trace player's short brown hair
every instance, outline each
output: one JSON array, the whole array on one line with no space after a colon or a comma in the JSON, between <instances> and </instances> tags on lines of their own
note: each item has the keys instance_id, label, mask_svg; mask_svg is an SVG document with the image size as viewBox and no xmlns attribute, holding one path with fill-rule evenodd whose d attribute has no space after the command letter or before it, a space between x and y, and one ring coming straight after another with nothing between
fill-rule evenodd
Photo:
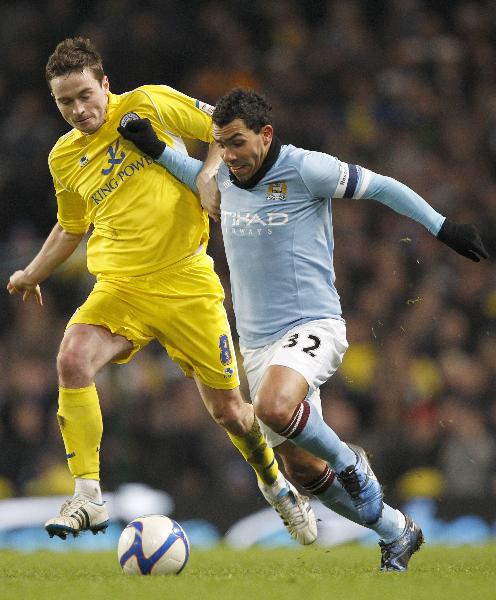
<instances>
[{"instance_id":1,"label":"player's short brown hair","mask_svg":"<svg viewBox=\"0 0 496 600\"><path fill-rule=\"evenodd\" d=\"M104 74L101 56L89 38L77 37L66 39L58 44L48 60L45 73L47 82L49 86L52 79L75 72L82 72L87 66L92 72L96 80L101 84L103 80Z\"/></svg>"}]
</instances>

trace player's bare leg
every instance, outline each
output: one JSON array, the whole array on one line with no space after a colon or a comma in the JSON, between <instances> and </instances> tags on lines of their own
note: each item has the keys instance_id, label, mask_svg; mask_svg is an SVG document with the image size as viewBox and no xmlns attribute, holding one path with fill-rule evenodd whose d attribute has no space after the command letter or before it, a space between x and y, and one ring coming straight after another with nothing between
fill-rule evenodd
<instances>
[{"instance_id":1,"label":"player's bare leg","mask_svg":"<svg viewBox=\"0 0 496 600\"><path fill-rule=\"evenodd\" d=\"M61 343L57 360L57 368L59 379L59 384L64 387L71 388L84 387L93 383L96 374L101 368L112 360L117 359L128 354L132 349L132 343L126 338L120 335L111 333L107 328L95 325L75 323L67 329Z\"/></svg>"},{"instance_id":2,"label":"player's bare leg","mask_svg":"<svg viewBox=\"0 0 496 600\"><path fill-rule=\"evenodd\" d=\"M291 536L300 543L307 544L314 542L317 535L316 520L307 498L301 495L284 477L280 471L272 449L267 443L261 431L252 405L244 401L238 388L230 390L213 389L196 379L197 384L205 405L216 422L224 428L233 443L256 472L260 489L267 500L281 516Z\"/></svg>"},{"instance_id":3,"label":"player's bare leg","mask_svg":"<svg viewBox=\"0 0 496 600\"><path fill-rule=\"evenodd\" d=\"M99 479L99 451L103 428L99 401L94 381L96 373L111 360L130 352L132 346L131 342L122 336L113 334L104 327L82 324L74 324L66 330L57 359L57 365L59 377L59 407L57 415L66 451L69 468L75 480L75 495L63 503L59 516L47 521L45 527L51 537L55 534L63 539L69 534L78 535L79 531L90 530L94 533L105 530L108 525L108 512L102 500Z\"/></svg>"}]
</instances>

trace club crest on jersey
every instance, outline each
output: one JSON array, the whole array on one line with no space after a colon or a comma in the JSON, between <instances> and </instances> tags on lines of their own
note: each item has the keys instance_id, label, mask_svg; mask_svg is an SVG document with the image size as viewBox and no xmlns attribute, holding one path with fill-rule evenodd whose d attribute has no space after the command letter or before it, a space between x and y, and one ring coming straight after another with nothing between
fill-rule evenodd
<instances>
[{"instance_id":1,"label":"club crest on jersey","mask_svg":"<svg viewBox=\"0 0 496 600\"><path fill-rule=\"evenodd\" d=\"M120 121L120 126L122 127L126 127L126 126L130 121L134 120L138 120L140 119L139 115L133 112L129 112L124 115L123 116Z\"/></svg>"},{"instance_id":2,"label":"club crest on jersey","mask_svg":"<svg viewBox=\"0 0 496 600\"><path fill-rule=\"evenodd\" d=\"M233 376L234 372L233 369L229 368L225 368L224 371L224 377L225 379L229 379Z\"/></svg>"},{"instance_id":3,"label":"club crest on jersey","mask_svg":"<svg viewBox=\"0 0 496 600\"><path fill-rule=\"evenodd\" d=\"M229 338L227 334L222 334L219 338L220 358L222 365L230 365L232 362L232 356L230 347L229 342Z\"/></svg>"},{"instance_id":4,"label":"club crest on jersey","mask_svg":"<svg viewBox=\"0 0 496 600\"><path fill-rule=\"evenodd\" d=\"M79 165L81 168L86 166L88 164L89 160L88 156L86 155L85 155L81 157L79 161Z\"/></svg>"},{"instance_id":5,"label":"club crest on jersey","mask_svg":"<svg viewBox=\"0 0 496 600\"><path fill-rule=\"evenodd\" d=\"M287 199L287 184L284 180L283 182L275 182L268 185L268 189L266 199L270 201L283 201Z\"/></svg>"}]
</instances>

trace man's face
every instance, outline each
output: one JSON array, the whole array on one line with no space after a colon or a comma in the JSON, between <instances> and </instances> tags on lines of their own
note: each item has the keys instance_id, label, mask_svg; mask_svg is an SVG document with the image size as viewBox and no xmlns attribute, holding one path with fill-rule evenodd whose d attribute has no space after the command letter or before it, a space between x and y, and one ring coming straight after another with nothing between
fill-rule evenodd
<instances>
[{"instance_id":1,"label":"man's face","mask_svg":"<svg viewBox=\"0 0 496 600\"><path fill-rule=\"evenodd\" d=\"M83 133L90 134L98 130L104 122L107 110L109 85L107 77L105 75L101 84L96 80L90 68L86 68L82 71L77 71L52 79L50 83L52 93L60 113L69 124Z\"/></svg>"},{"instance_id":2,"label":"man's face","mask_svg":"<svg viewBox=\"0 0 496 600\"><path fill-rule=\"evenodd\" d=\"M213 137L220 149L222 159L236 178L242 182L248 181L259 169L270 147L274 130L271 125L266 125L257 133L247 128L243 120L238 118L220 128L214 122L213 129Z\"/></svg>"}]
</instances>

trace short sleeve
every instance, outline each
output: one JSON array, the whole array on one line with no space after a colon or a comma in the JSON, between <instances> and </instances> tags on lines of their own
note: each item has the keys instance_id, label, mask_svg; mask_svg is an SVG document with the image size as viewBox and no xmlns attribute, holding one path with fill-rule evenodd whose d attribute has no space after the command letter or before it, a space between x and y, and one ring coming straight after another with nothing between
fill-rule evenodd
<instances>
[{"instance_id":1,"label":"short sleeve","mask_svg":"<svg viewBox=\"0 0 496 600\"><path fill-rule=\"evenodd\" d=\"M301 175L304 182L313 197L317 199L329 199L333 197L339 183L340 175L340 162L337 158L327 154L313 151L306 151L302 159L301 168Z\"/></svg>"},{"instance_id":2,"label":"short sleeve","mask_svg":"<svg viewBox=\"0 0 496 600\"><path fill-rule=\"evenodd\" d=\"M200 140L209 143L213 140L212 135L212 117L213 107L203 102L194 99L168 86L161 85L145 86L139 89L148 96L156 111L159 119L163 124L165 129L183 138Z\"/></svg>"},{"instance_id":3,"label":"short sleeve","mask_svg":"<svg viewBox=\"0 0 496 600\"><path fill-rule=\"evenodd\" d=\"M80 195L65 189L63 185L58 179L54 173L50 164L50 169L52 176L55 190L58 209L57 214L57 220L61 227L68 233L77 234L81 234L86 232L89 226L90 222L86 212L86 204Z\"/></svg>"}]
</instances>

